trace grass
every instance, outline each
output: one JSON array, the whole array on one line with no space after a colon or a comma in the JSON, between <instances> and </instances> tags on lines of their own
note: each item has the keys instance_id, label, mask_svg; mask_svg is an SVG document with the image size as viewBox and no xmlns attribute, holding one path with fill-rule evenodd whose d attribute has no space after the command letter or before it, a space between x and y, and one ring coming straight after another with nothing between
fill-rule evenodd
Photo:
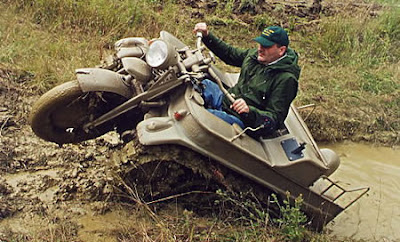
<instances>
[{"instance_id":1,"label":"grass","mask_svg":"<svg viewBox=\"0 0 400 242\"><path fill-rule=\"evenodd\" d=\"M254 43L248 41L267 25L285 23L290 33L293 48L299 53L302 70L299 93L295 101L296 105L315 103L319 106L306 122L317 140L336 141L346 139L365 140L393 145L399 145L400 121L400 28L400 7L382 9L377 16L370 16L367 8L362 8L351 13L343 12L327 16L322 15L316 22L294 15L283 16L284 4L277 6L271 15L263 13L252 15L245 12L242 17L233 13L241 10L254 8L256 1L244 0L237 4L231 0L218 0L216 9L191 8L178 1L168 0L90 0L86 1L74 0L1 0L0 5L0 58L1 68L17 68L32 76L30 85L44 92L55 85L74 79L74 69L95 66L112 48L114 42L120 38L131 36L143 36L149 39L157 36L160 30L167 30L192 46L195 42L191 30L196 22L206 21L217 35L235 46L253 47ZM280 205L284 216L276 221L282 228L277 231L269 226L265 211L259 209L255 204L247 203L236 198L230 201L251 210L253 214L244 220L219 220L215 217L205 219L190 211L177 209L175 213L153 214L143 207L134 208L150 218L146 223L137 219L141 227L132 222L114 233L122 241L132 241L140 237L144 240L151 238L161 241L178 239L190 241L201 240L245 241L300 240L305 237L317 241L329 241L330 238L314 236L310 238L303 234L302 217L298 209L285 203ZM75 231L62 226L47 229L45 235L50 238L64 234L73 237ZM26 241L26 238L16 237L14 241ZM221 65L217 64L228 70L238 70ZM389 5L397 2L386 1Z\"/></svg>"},{"instance_id":2,"label":"grass","mask_svg":"<svg viewBox=\"0 0 400 242\"><path fill-rule=\"evenodd\" d=\"M125 185L129 192L128 196L136 205L128 204L124 205L120 208L129 214L133 209L135 216L129 216L129 220L120 228L114 231L119 241L239 241L333 241L325 234L316 234L306 230L305 225L306 217L300 210L302 203L302 197L297 198L293 207L289 202L289 193L286 201L279 201L274 194L270 202L279 208L281 216L270 220L266 207L265 209L258 200L248 199L251 197L256 198L249 192L237 193L218 190L214 208L217 214L206 216L199 216L194 212L186 209L180 206L179 202L172 202L165 204L152 204L151 206L141 201L140 197L129 186ZM156 213L152 212L155 210L159 211Z\"/></svg>"},{"instance_id":3,"label":"grass","mask_svg":"<svg viewBox=\"0 0 400 242\"><path fill-rule=\"evenodd\" d=\"M400 55L399 46L400 32L397 27L400 22L400 9L394 9L383 14L378 18L374 19L364 15L362 13L354 18L342 14L325 19L320 26L321 30L310 38L308 45L315 46L313 56L317 56L324 61L331 64L350 65L358 65L365 68L372 68L383 63L396 64Z\"/></svg>"},{"instance_id":4,"label":"grass","mask_svg":"<svg viewBox=\"0 0 400 242\"><path fill-rule=\"evenodd\" d=\"M81 42L74 39L74 37L43 30L40 26L31 22L24 21L21 16L17 16L11 12L7 11L5 6L1 5L2 11L4 18L0 19L2 27L0 31L2 44L0 47L0 61L12 67L22 69L33 74L35 76L33 85L39 86L44 90L58 83L64 82L73 78L75 68L79 66L85 66L99 61L99 57L92 51L92 47L89 42Z\"/></svg>"},{"instance_id":5,"label":"grass","mask_svg":"<svg viewBox=\"0 0 400 242\"><path fill-rule=\"evenodd\" d=\"M158 36L159 31L166 28L167 24L172 19L180 20L178 6L173 4L160 5L149 1L137 1L135 5L128 1L115 1L111 2L95 0L89 1L53 1L49 0L35 1L3 1L0 6L2 13L0 34L2 43L0 47L0 62L31 72L35 75L32 85L38 86L44 91L57 84L65 82L74 78L74 72L75 68L94 66L98 64L105 54L112 47L114 42L120 38L128 36L144 36L150 38ZM149 4L153 10L160 8L156 13L149 11L143 13L142 9L146 9ZM173 26L179 26L175 24L167 29L172 33L178 32ZM162 9L166 14L160 14Z\"/></svg>"},{"instance_id":6,"label":"grass","mask_svg":"<svg viewBox=\"0 0 400 242\"><path fill-rule=\"evenodd\" d=\"M43 92L57 84L71 80L75 78L74 72L76 68L96 66L112 49L113 43L120 38L131 36L142 36L150 39L158 36L160 30L167 30L190 45L194 46L194 37L191 31L195 23L202 21L207 22L214 33L229 43L246 48L256 46L250 39L258 35L260 30L266 26L274 24L283 24L288 29L291 39L291 45L300 55L300 64L302 68L299 93L295 101L296 105L315 103L319 107L307 123L317 140L332 141L351 139L356 141L365 140L393 145L399 144L400 114L400 72L399 68L400 46L400 7L381 8L373 12L366 3L358 8L351 8L351 4L332 10L333 14L323 14L314 22L310 20L308 15L301 17L302 10L298 7L286 8L283 3L274 6L268 15L263 12L259 14L252 14L256 1L244 0L239 2L228 0L217 1L214 8L203 10L208 6L198 1L199 8L192 8L173 0L138 0L134 2L127 0L114 0L110 1L98 0L81 1L65 0L19 0L15 1L3 0L0 4L0 9L3 13L0 19L0 62L4 65L22 70L34 77L30 84ZM229 71L239 71L218 62L219 66ZM385 1L389 6L394 5L389 1Z\"/></svg>"},{"instance_id":7,"label":"grass","mask_svg":"<svg viewBox=\"0 0 400 242\"><path fill-rule=\"evenodd\" d=\"M258 35L260 30L267 25L283 23L287 27L291 38L291 45L300 55L300 64L302 68L299 93L295 101L296 106L312 103L318 104L317 112L310 118L308 123L317 140L332 141L347 139L374 141L391 145L399 144L400 116L400 70L399 66L400 48L400 7L380 8L372 14L370 6L349 9L350 3L341 11L333 9L333 14L321 15L317 22L309 21L308 17L299 17L300 10L293 8L286 9L283 4L275 5L270 14L263 13L251 15L245 13L238 16L243 7L254 8L255 1L243 0L238 3L231 0L221 0L216 2L216 6L207 12L199 1L199 8L192 8L172 0L159 1L151 0L137 0L133 3L128 0L111 1L97 0L84 1L62 0L18 0L14 1L4 0L0 4L2 15L0 19L0 61L3 65L25 71L34 77L30 84L43 92L56 85L75 78L74 72L76 68L96 66L112 49L113 43L119 38L131 36L142 36L150 39L158 36L160 30L167 30L190 45L194 46L194 37L191 31L196 22L206 21L214 32L229 43L246 48L256 46L250 39ZM230 71L239 70L217 63L223 68ZM389 6L393 5L391 1L385 1Z\"/></svg>"},{"instance_id":8,"label":"grass","mask_svg":"<svg viewBox=\"0 0 400 242\"><path fill-rule=\"evenodd\" d=\"M283 204L280 204L275 194L272 194L273 199L273 203L275 203L278 205L281 215L282 216L274 220L278 225L281 230L280 234L281 233L286 241L303 241L306 236L306 232L305 223L307 222L307 218L304 213L300 209L302 205L303 201L302 195L295 199L294 205L291 205L289 201L290 194L287 192L287 199L283 201Z\"/></svg>"},{"instance_id":9,"label":"grass","mask_svg":"<svg viewBox=\"0 0 400 242\"><path fill-rule=\"evenodd\" d=\"M399 144L398 136L400 125L399 118L400 108L398 104L400 99L399 58L400 35L397 27L400 22L400 8L391 8L374 18L361 13L352 15L345 13L322 19L318 28L306 29L300 31L305 35L309 33L310 37L299 42L299 51L305 54L301 83L301 91L295 103L315 103L319 106L315 114L308 123L312 130L318 133L318 139L327 141L348 139L381 142L391 145Z\"/></svg>"}]
</instances>

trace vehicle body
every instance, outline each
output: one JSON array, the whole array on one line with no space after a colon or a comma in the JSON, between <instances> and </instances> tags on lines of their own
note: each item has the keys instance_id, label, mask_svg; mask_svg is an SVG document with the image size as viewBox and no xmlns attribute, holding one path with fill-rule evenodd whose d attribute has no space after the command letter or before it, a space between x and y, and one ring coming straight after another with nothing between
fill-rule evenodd
<instances>
[{"instance_id":1,"label":"vehicle body","mask_svg":"<svg viewBox=\"0 0 400 242\"><path fill-rule=\"evenodd\" d=\"M183 146L219 162L225 166L259 183L269 190L283 197L289 192L291 201L302 194L304 200L303 209L315 228L321 228L368 191L368 188L350 190L360 192L344 205L338 203L339 198L350 192L327 178L339 165L339 157L330 149L319 149L311 134L296 108L292 105L283 127L268 137L264 137L257 140L246 134L250 130L243 130L237 125L231 125L213 115L204 108L204 101L197 89L199 82L205 78L213 79L219 83L221 87L234 85L238 75L221 72L211 64L213 58L204 56L200 37L197 43L197 49L191 49L169 33L162 30L158 39L149 44L144 38L127 38L116 43L117 53L112 64L104 68L77 69L77 82L73 82L69 90L66 86L57 87L42 96L34 107L31 116L31 124L34 131L40 137L59 144L74 143L99 136L119 125L129 123L122 131L136 128L139 141L144 145L174 144ZM93 96L93 92L99 97L95 103L86 100L89 94Z\"/></svg>"}]
</instances>

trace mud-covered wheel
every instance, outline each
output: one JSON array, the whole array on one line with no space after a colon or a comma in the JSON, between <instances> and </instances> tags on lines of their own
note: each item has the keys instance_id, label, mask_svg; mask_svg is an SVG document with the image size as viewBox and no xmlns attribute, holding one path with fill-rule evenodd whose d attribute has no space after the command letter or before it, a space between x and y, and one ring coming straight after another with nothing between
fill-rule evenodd
<instances>
[{"instance_id":1,"label":"mud-covered wheel","mask_svg":"<svg viewBox=\"0 0 400 242\"><path fill-rule=\"evenodd\" d=\"M82 125L100 116L120 104L124 98L116 94L100 92L90 92L84 93L81 89L77 81L70 81L55 87L40 97L33 107L30 117L30 122L32 129L36 135L45 140L57 143L57 144L76 143L97 137L113 129L114 123L109 122L99 126L86 132L82 129Z\"/></svg>"}]
</instances>

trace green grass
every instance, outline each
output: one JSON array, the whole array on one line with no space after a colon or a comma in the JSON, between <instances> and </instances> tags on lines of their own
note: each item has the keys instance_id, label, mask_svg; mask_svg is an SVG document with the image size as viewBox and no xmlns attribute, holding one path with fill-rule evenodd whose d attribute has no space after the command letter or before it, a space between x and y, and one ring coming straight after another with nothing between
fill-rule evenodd
<instances>
[{"instance_id":1,"label":"green grass","mask_svg":"<svg viewBox=\"0 0 400 242\"><path fill-rule=\"evenodd\" d=\"M112 47L114 42L121 38L129 36L144 36L148 38L157 37L160 30L167 29L172 33L179 34L181 26L175 23L171 25L171 21L181 22L184 18L179 13L179 6L171 3L161 5L145 0L136 1L133 5L131 1L102 1L98 0L84 1L60 1L56 0L22 1L3 1L0 6L2 13L0 35L0 62L30 72L35 76L32 84L38 86L44 91L57 84L65 82L74 78L74 72L76 68L96 66Z\"/></svg>"},{"instance_id":2,"label":"green grass","mask_svg":"<svg viewBox=\"0 0 400 242\"><path fill-rule=\"evenodd\" d=\"M5 8L2 4L1 11L5 14L1 20L1 25L0 34L2 43L0 46L0 61L12 67L22 69L33 74L35 76L33 85L37 85L43 89L47 89L57 83L64 82L74 78L74 69L80 66L87 66L99 61L99 57L93 51L93 47L99 45L96 42L92 43L88 41L80 41L69 35L63 33L61 34L43 29L40 25L27 21L20 16L16 16L10 12L5 10Z\"/></svg>"},{"instance_id":3,"label":"green grass","mask_svg":"<svg viewBox=\"0 0 400 242\"><path fill-rule=\"evenodd\" d=\"M343 14L325 19L320 26L320 31L316 32L309 40L308 44L315 47L313 50L313 56L317 56L324 61L331 64L350 65L359 65L365 68L370 68L385 63L396 63L400 54L400 31L397 26L400 24L400 7L386 12L377 18L373 18L360 15L355 18L344 15Z\"/></svg>"},{"instance_id":4,"label":"green grass","mask_svg":"<svg viewBox=\"0 0 400 242\"><path fill-rule=\"evenodd\" d=\"M303 68L300 84L301 90L295 102L296 104L314 103L318 105L317 111L308 123L311 129L319 133L318 140L341 140L346 139L376 141L394 145L399 143L398 137L400 125L400 103L400 71L399 67L400 53L400 37L398 27L400 23L400 8L392 8L381 12L378 16L372 17L361 13L351 14L345 13L321 19L318 28L302 29L300 33L307 37L298 42L298 52L303 55L301 60Z\"/></svg>"},{"instance_id":5,"label":"green grass","mask_svg":"<svg viewBox=\"0 0 400 242\"><path fill-rule=\"evenodd\" d=\"M308 18L290 14L283 15L285 8L282 2L268 13L235 15L247 7L253 8L255 1L244 1L218 0L214 9L192 8L178 1L170 0L90 0L86 1L66 0L2 0L0 4L0 62L4 65L22 70L32 75L31 85L44 91L55 85L75 78L74 71L77 68L96 66L104 56L111 52L114 42L122 37L141 36L151 39L158 36L159 30L167 30L188 44L193 46L195 38L191 31L195 23L203 21L207 22L214 33L233 45L247 48L256 46L250 39L259 34L260 30L266 26L281 23L286 24L291 40L291 46L299 53L302 70L299 94L295 101L296 106L315 102L318 106L317 111L308 123L314 133L322 133L319 126L333 129L323 131L331 134L327 140L340 140L344 138L382 140L394 144L400 142L395 138L400 126L400 92L400 72L399 68L400 48L400 7L381 8L373 17L366 6L321 17L314 25ZM324 123L321 117L343 119L343 122ZM218 61L218 65L227 70L238 71L238 69L225 66ZM328 137L317 136L315 138L323 140ZM394 2L384 1L390 6Z\"/></svg>"}]
</instances>

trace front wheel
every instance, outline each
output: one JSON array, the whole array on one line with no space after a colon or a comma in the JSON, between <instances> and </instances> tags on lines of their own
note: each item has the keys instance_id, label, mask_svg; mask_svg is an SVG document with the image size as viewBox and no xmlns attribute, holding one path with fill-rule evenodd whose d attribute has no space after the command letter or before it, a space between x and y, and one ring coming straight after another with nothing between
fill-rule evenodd
<instances>
[{"instance_id":1,"label":"front wheel","mask_svg":"<svg viewBox=\"0 0 400 242\"><path fill-rule=\"evenodd\" d=\"M30 117L30 122L33 132L42 139L60 144L71 143L76 143L100 136L113 129L115 124L112 122L107 122L87 132L81 128L84 124L95 119L105 113L114 108L127 99L113 93L97 92L88 92L84 93L81 89L77 81L70 81L55 87L40 97L33 107Z\"/></svg>"}]
</instances>

